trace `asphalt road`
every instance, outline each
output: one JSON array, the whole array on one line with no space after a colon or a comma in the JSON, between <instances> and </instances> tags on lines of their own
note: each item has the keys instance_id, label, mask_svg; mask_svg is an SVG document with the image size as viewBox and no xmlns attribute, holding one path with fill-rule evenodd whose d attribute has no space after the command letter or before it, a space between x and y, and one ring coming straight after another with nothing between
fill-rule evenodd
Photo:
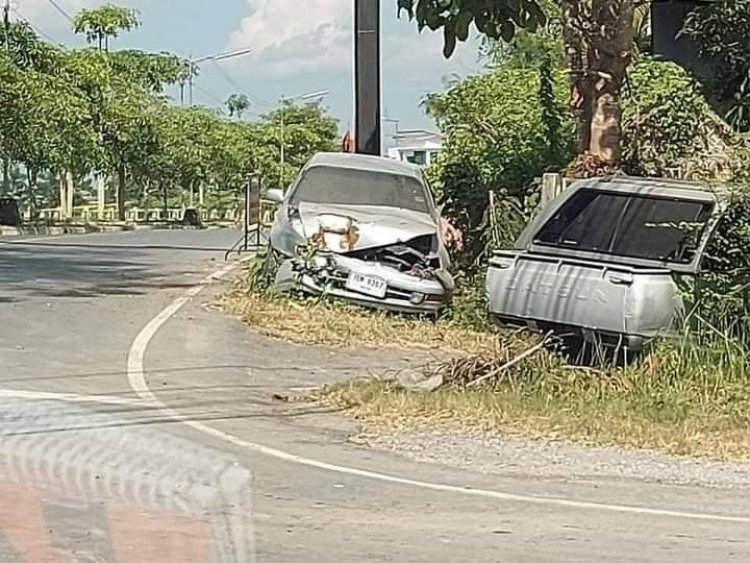
<instances>
[{"instance_id":1,"label":"asphalt road","mask_svg":"<svg viewBox=\"0 0 750 563\"><path fill-rule=\"evenodd\" d=\"M295 390L360 374L365 369L386 369L409 364L406 355L307 348L264 339L211 307L221 285L199 285L224 264L221 249L230 246L240 234L233 231L162 231L67 237L0 244L0 561L563 561L750 561L750 495L743 491L669 485L629 479L545 479L518 471L511 477L416 462L349 443L350 422L335 413L278 399Z\"/></svg>"}]
</instances>

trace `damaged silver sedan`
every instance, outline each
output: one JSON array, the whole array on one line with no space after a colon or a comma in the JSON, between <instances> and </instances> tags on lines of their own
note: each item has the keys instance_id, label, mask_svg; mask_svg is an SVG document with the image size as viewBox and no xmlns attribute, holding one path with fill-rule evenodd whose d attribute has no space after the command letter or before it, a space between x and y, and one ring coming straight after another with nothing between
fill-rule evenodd
<instances>
[{"instance_id":1,"label":"damaged silver sedan","mask_svg":"<svg viewBox=\"0 0 750 563\"><path fill-rule=\"evenodd\" d=\"M436 314L450 301L455 284L448 271L450 262L441 231L443 223L431 193L418 167L383 158L344 153L319 153L306 165L285 196L280 190L269 190L266 197L281 204L269 236L271 258L276 266L275 284L279 290L300 290L307 293L341 298L359 305L403 313Z\"/></svg>"}]
</instances>

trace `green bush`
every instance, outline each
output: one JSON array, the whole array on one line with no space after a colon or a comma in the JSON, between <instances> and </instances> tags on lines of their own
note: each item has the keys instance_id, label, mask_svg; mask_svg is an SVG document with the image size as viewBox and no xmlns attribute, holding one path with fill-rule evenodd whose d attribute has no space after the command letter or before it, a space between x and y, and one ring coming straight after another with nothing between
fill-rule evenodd
<instances>
[{"instance_id":1,"label":"green bush","mask_svg":"<svg viewBox=\"0 0 750 563\"><path fill-rule=\"evenodd\" d=\"M669 175L672 168L688 179L735 181L746 175L750 161L747 141L735 132L718 116L712 112L698 85L690 74L680 66L670 62L659 62L649 59L642 59L629 68L628 79L622 100L623 164L626 172L634 175L655 176Z\"/></svg>"},{"instance_id":2,"label":"green bush","mask_svg":"<svg viewBox=\"0 0 750 563\"><path fill-rule=\"evenodd\" d=\"M750 251L750 192L745 189L735 189L728 198L726 210L717 225L707 247L702 266L702 273L691 286L695 305L692 311L693 325L699 334L724 337L730 336L736 338L745 346L750 345Z\"/></svg>"},{"instance_id":3,"label":"green bush","mask_svg":"<svg viewBox=\"0 0 750 563\"><path fill-rule=\"evenodd\" d=\"M623 160L628 173L639 175L656 176L664 174L666 169L684 166L686 160L702 150L706 142L700 136L701 125L709 119L709 107L689 73L674 63L643 59L629 68L627 86L622 100Z\"/></svg>"},{"instance_id":4,"label":"green bush","mask_svg":"<svg viewBox=\"0 0 750 563\"><path fill-rule=\"evenodd\" d=\"M484 252L487 242L489 191L495 191L499 199L510 199L516 209L524 210L526 201L535 191L534 180L547 171L559 169L573 157L575 146L575 129L573 121L566 109L568 86L564 73L550 70L547 64L540 69L500 69L466 79L446 92L429 95L425 105L447 137L441 160L430 174L440 192L445 214L456 222L466 235L466 252L461 261L465 265L471 263ZM514 233L523 221L516 221L506 226Z\"/></svg>"}]
</instances>

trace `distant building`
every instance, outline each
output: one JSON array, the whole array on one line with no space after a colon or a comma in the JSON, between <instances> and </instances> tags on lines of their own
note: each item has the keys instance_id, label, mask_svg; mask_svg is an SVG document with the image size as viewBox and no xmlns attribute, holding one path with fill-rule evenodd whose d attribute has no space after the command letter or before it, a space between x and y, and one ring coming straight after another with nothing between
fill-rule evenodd
<instances>
[{"instance_id":1,"label":"distant building","mask_svg":"<svg viewBox=\"0 0 750 563\"><path fill-rule=\"evenodd\" d=\"M715 0L654 0L651 5L651 18L652 52L655 59L672 61L699 76L706 76L710 71L710 63L703 60L699 55L698 45L688 37L680 34L687 14L695 8L709 4L715 3Z\"/></svg>"},{"instance_id":2,"label":"distant building","mask_svg":"<svg viewBox=\"0 0 750 563\"><path fill-rule=\"evenodd\" d=\"M388 157L397 160L408 162L422 166L426 166L433 163L443 148L443 137L441 134L425 130L414 129L412 130L401 130L394 136L395 146L388 149Z\"/></svg>"}]
</instances>

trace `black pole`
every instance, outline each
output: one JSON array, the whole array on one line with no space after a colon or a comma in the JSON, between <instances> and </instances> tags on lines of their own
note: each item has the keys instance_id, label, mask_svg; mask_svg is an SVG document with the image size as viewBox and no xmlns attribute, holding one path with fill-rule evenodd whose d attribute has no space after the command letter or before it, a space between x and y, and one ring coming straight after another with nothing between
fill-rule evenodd
<instances>
[{"instance_id":1,"label":"black pole","mask_svg":"<svg viewBox=\"0 0 750 563\"><path fill-rule=\"evenodd\" d=\"M246 186L245 194L244 233L244 246L243 250L247 251L249 247L249 233L250 211L251 213L250 204L250 197L251 185L252 179L248 179Z\"/></svg>"},{"instance_id":2,"label":"black pole","mask_svg":"<svg viewBox=\"0 0 750 563\"><path fill-rule=\"evenodd\" d=\"M257 178L258 186L257 184L258 194L258 212L259 214L255 229L256 233L256 246L261 247L261 232L262 214L262 210L260 207L260 194L263 190L263 177L259 174L257 174Z\"/></svg>"},{"instance_id":3,"label":"black pole","mask_svg":"<svg viewBox=\"0 0 750 563\"><path fill-rule=\"evenodd\" d=\"M381 156L381 89L380 56L380 0L355 0L355 127L356 153Z\"/></svg>"}]
</instances>

